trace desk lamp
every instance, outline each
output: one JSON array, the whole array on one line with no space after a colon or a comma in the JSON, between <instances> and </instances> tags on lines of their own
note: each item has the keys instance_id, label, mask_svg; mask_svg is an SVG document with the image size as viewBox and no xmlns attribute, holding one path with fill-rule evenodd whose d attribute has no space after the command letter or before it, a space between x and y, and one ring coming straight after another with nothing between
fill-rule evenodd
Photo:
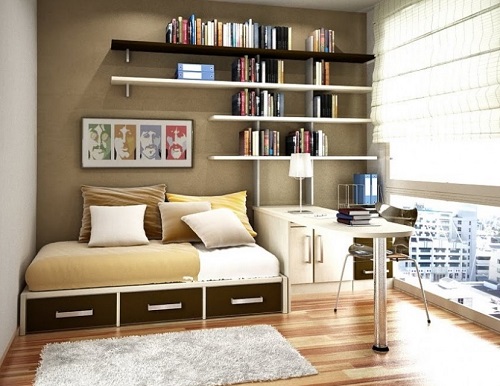
<instances>
[{"instance_id":1,"label":"desk lamp","mask_svg":"<svg viewBox=\"0 0 500 386\"><path fill-rule=\"evenodd\" d=\"M289 171L289 176L299 180L299 199L300 205L298 210L289 211L289 213L311 213L311 211L302 209L302 180L313 176L312 160L309 153L292 153L291 156Z\"/></svg>"}]
</instances>

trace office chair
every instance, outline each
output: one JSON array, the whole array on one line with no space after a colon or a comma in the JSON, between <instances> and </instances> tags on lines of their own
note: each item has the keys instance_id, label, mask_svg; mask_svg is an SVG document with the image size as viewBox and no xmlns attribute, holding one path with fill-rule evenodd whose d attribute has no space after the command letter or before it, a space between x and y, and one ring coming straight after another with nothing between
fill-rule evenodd
<instances>
[{"instance_id":1,"label":"office chair","mask_svg":"<svg viewBox=\"0 0 500 386\"><path fill-rule=\"evenodd\" d=\"M395 237L388 240L387 255L387 259L398 262L408 260L412 261L415 265L427 317L427 322L431 323L429 315L427 302L421 279L419 263L410 256L409 246L410 236L406 237ZM418 217L418 213L417 209L402 209L382 203L376 203L376 210L382 218L388 221L410 226L414 227ZM358 260L373 260L373 246L360 243L355 241L355 243L351 245L345 258L341 274L341 278L339 284L334 311L337 311L343 275L348 257L352 256ZM364 238L363 242L368 241Z\"/></svg>"}]
</instances>

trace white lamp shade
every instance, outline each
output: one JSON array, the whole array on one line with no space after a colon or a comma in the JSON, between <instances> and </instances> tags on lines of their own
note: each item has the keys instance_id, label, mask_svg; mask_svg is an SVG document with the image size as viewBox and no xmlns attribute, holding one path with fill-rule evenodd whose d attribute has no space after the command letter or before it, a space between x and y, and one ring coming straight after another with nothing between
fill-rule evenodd
<instances>
[{"instance_id":1,"label":"white lamp shade","mask_svg":"<svg viewBox=\"0 0 500 386\"><path fill-rule=\"evenodd\" d=\"M303 178L312 177L313 175L312 161L309 153L292 153L291 156L289 171L289 176L295 178Z\"/></svg>"}]
</instances>

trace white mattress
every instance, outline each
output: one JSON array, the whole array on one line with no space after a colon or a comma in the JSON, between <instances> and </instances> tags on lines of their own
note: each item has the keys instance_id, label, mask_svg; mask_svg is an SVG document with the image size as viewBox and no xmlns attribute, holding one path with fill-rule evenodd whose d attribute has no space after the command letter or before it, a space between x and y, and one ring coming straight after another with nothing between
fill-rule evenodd
<instances>
[{"instance_id":1,"label":"white mattress","mask_svg":"<svg viewBox=\"0 0 500 386\"><path fill-rule=\"evenodd\" d=\"M228 248L212 249L206 249L202 243L193 243L199 253L200 261L200 272L198 276L198 281L225 280L231 280L263 278L279 276L279 261L273 254L256 244Z\"/></svg>"}]
</instances>

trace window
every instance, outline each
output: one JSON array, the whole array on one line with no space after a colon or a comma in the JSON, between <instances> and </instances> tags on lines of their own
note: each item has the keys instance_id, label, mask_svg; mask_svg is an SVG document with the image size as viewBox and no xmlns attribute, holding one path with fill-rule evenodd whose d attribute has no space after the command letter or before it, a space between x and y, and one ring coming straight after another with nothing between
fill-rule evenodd
<instances>
[{"instance_id":1,"label":"window","mask_svg":"<svg viewBox=\"0 0 500 386\"><path fill-rule=\"evenodd\" d=\"M439 295L446 299L456 300L460 296L467 299L464 305L480 313L497 318L500 317L500 310L496 309L500 301L500 288L491 283L497 283L500 270L500 208L494 207L412 197L393 195L390 202L399 207L417 207L419 212L415 231L411 238L410 245L411 255L419 262L421 276L424 281L424 288L428 291ZM395 278L419 287L415 265L402 262L397 265ZM471 222L471 231L466 231L457 226L461 222Z\"/></svg>"},{"instance_id":2,"label":"window","mask_svg":"<svg viewBox=\"0 0 500 386\"><path fill-rule=\"evenodd\" d=\"M500 31L500 2L496 0L382 0L376 5L373 17L375 66L373 73L373 86L371 116L373 123L373 142L378 144L379 172L382 177L384 200L395 205L418 206L426 228L412 239L412 251L421 263L424 286L443 298L443 307L449 301L472 308L482 315L494 315L490 295L477 288L487 281L498 281L500 241L500 232L500 197L500 173L495 172L500 160ZM395 286L418 285L412 264L400 265L400 273L396 275ZM490 327L500 330L500 311L496 310L496 325ZM446 288L443 279L449 279L457 288ZM500 303L497 293L493 293L495 301ZM467 294L455 294L463 289Z\"/></svg>"}]
</instances>

